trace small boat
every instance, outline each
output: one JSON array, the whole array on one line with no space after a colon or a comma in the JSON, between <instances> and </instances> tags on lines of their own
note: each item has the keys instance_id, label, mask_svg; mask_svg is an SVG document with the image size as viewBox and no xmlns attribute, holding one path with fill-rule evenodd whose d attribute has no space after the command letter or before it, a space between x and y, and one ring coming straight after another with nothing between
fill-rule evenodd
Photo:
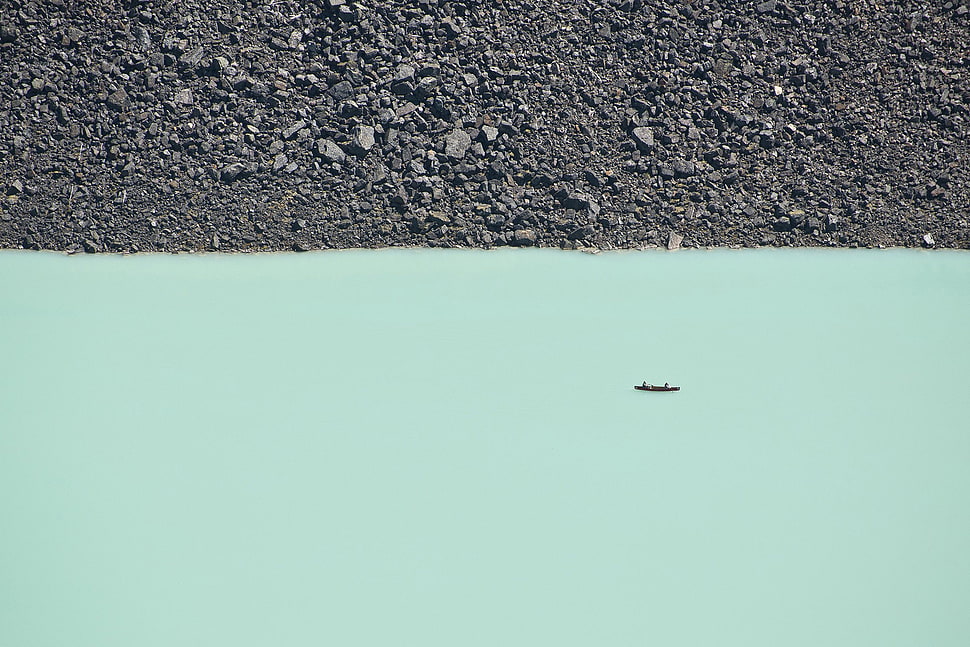
<instances>
[{"instance_id":1,"label":"small boat","mask_svg":"<svg viewBox=\"0 0 970 647\"><path fill-rule=\"evenodd\" d=\"M672 386L666 385L660 386L645 384L641 385L637 385L634 387L636 390L657 392L668 392L679 391L681 387L677 386Z\"/></svg>"}]
</instances>

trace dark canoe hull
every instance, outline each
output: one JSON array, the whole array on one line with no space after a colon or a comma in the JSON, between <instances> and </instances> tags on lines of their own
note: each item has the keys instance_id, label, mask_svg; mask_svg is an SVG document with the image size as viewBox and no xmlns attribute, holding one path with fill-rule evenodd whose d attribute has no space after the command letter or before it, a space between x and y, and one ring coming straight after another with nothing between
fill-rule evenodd
<instances>
[{"instance_id":1,"label":"dark canoe hull","mask_svg":"<svg viewBox=\"0 0 970 647\"><path fill-rule=\"evenodd\" d=\"M679 391L681 387L677 386L673 386L669 387L648 385L646 386L638 385L634 387L636 390L656 392L670 392Z\"/></svg>"}]
</instances>

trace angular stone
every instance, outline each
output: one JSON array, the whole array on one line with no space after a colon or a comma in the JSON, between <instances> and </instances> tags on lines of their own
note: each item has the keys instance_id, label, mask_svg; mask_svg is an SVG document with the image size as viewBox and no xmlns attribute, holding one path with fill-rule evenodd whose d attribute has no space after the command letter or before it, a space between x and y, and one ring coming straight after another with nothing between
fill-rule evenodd
<instances>
[{"instance_id":1,"label":"angular stone","mask_svg":"<svg viewBox=\"0 0 970 647\"><path fill-rule=\"evenodd\" d=\"M179 60L180 64L190 68L193 68L200 63L204 55L204 51L202 47L198 47L183 55Z\"/></svg>"},{"instance_id":2,"label":"angular stone","mask_svg":"<svg viewBox=\"0 0 970 647\"><path fill-rule=\"evenodd\" d=\"M240 178L245 175L247 169L246 165L240 162L236 162L222 168L220 172L220 180L226 183L230 183Z\"/></svg>"},{"instance_id":3,"label":"angular stone","mask_svg":"<svg viewBox=\"0 0 970 647\"><path fill-rule=\"evenodd\" d=\"M229 60L225 57L221 56L217 56L211 60L208 69L210 74L216 75L220 74L229 68L230 64Z\"/></svg>"},{"instance_id":4,"label":"angular stone","mask_svg":"<svg viewBox=\"0 0 970 647\"><path fill-rule=\"evenodd\" d=\"M16 41L19 35L17 28L12 25L6 24L0 26L0 43L12 43Z\"/></svg>"},{"instance_id":5,"label":"angular stone","mask_svg":"<svg viewBox=\"0 0 970 647\"><path fill-rule=\"evenodd\" d=\"M191 89L185 88L177 91L173 99L174 103L181 105L192 105L194 101L193 95Z\"/></svg>"},{"instance_id":6,"label":"angular stone","mask_svg":"<svg viewBox=\"0 0 970 647\"><path fill-rule=\"evenodd\" d=\"M350 97L353 93L353 85L348 81L344 80L337 83L327 90L326 94L330 96L337 101L342 101Z\"/></svg>"},{"instance_id":7,"label":"angular stone","mask_svg":"<svg viewBox=\"0 0 970 647\"><path fill-rule=\"evenodd\" d=\"M767 0L764 2L762 2L756 6L756 11L760 14L769 13L775 10L776 4L777 4L776 0Z\"/></svg>"},{"instance_id":8,"label":"angular stone","mask_svg":"<svg viewBox=\"0 0 970 647\"><path fill-rule=\"evenodd\" d=\"M681 178L692 177L695 173L695 166L694 162L680 159L673 161L672 165L675 177Z\"/></svg>"},{"instance_id":9,"label":"angular stone","mask_svg":"<svg viewBox=\"0 0 970 647\"><path fill-rule=\"evenodd\" d=\"M415 68L409 65L406 64L399 66L391 83L395 84L414 81L415 77Z\"/></svg>"},{"instance_id":10,"label":"angular stone","mask_svg":"<svg viewBox=\"0 0 970 647\"><path fill-rule=\"evenodd\" d=\"M428 76L421 79L415 87L413 93L414 97L419 100L425 100L434 95L434 92L438 85L438 79L432 76Z\"/></svg>"},{"instance_id":11,"label":"angular stone","mask_svg":"<svg viewBox=\"0 0 970 647\"><path fill-rule=\"evenodd\" d=\"M654 135L651 128L642 126L633 129L632 136L638 148L644 151L650 151L654 149L655 145Z\"/></svg>"},{"instance_id":12,"label":"angular stone","mask_svg":"<svg viewBox=\"0 0 970 647\"><path fill-rule=\"evenodd\" d=\"M531 229L519 229L514 231L512 240L512 244L516 246L535 246L537 239L536 232Z\"/></svg>"},{"instance_id":13,"label":"angular stone","mask_svg":"<svg viewBox=\"0 0 970 647\"><path fill-rule=\"evenodd\" d=\"M561 205L566 209L572 209L578 211L585 211L594 216L598 215L600 211L600 205L588 195L577 192L570 192L565 190L561 190L555 194Z\"/></svg>"},{"instance_id":14,"label":"angular stone","mask_svg":"<svg viewBox=\"0 0 970 647\"><path fill-rule=\"evenodd\" d=\"M668 237L667 245L666 246L668 250L675 250L680 248L683 240L683 236L677 233L672 231Z\"/></svg>"},{"instance_id":15,"label":"angular stone","mask_svg":"<svg viewBox=\"0 0 970 647\"><path fill-rule=\"evenodd\" d=\"M498 129L490 125L483 125L480 130L479 141L484 144L488 144L494 142L498 137L499 133Z\"/></svg>"},{"instance_id":16,"label":"angular stone","mask_svg":"<svg viewBox=\"0 0 970 647\"><path fill-rule=\"evenodd\" d=\"M581 240L591 236L594 232L593 226L588 224L577 228L570 232L567 236L568 240Z\"/></svg>"},{"instance_id":17,"label":"angular stone","mask_svg":"<svg viewBox=\"0 0 970 647\"><path fill-rule=\"evenodd\" d=\"M142 50L147 52L152 50L152 37L145 28L140 25L136 25L134 29L131 30L131 35L135 37L135 41Z\"/></svg>"},{"instance_id":18,"label":"angular stone","mask_svg":"<svg viewBox=\"0 0 970 647\"><path fill-rule=\"evenodd\" d=\"M122 111L130 105L130 101L128 96L123 87L119 89L108 96L106 102L107 106L112 109L118 111Z\"/></svg>"},{"instance_id":19,"label":"angular stone","mask_svg":"<svg viewBox=\"0 0 970 647\"><path fill-rule=\"evenodd\" d=\"M355 127L352 143L353 149L359 153L365 153L371 150L375 144L375 131L373 127L365 125Z\"/></svg>"},{"instance_id":20,"label":"angular stone","mask_svg":"<svg viewBox=\"0 0 970 647\"><path fill-rule=\"evenodd\" d=\"M329 139L320 139L316 141L314 146L316 154L332 162L344 162L346 155L342 148L335 142Z\"/></svg>"},{"instance_id":21,"label":"angular stone","mask_svg":"<svg viewBox=\"0 0 970 647\"><path fill-rule=\"evenodd\" d=\"M440 24L442 28L446 33L449 38L454 38L461 35L461 30L455 23L453 19L450 16L443 19Z\"/></svg>"},{"instance_id":22,"label":"angular stone","mask_svg":"<svg viewBox=\"0 0 970 647\"><path fill-rule=\"evenodd\" d=\"M450 158L458 160L464 157L472 141L470 135L462 129L455 129L445 138L445 155Z\"/></svg>"},{"instance_id":23,"label":"angular stone","mask_svg":"<svg viewBox=\"0 0 970 647\"><path fill-rule=\"evenodd\" d=\"M306 126L306 122L304 120L300 120L288 127L282 131L282 135L284 140L290 140L294 138L297 134L301 130Z\"/></svg>"}]
</instances>

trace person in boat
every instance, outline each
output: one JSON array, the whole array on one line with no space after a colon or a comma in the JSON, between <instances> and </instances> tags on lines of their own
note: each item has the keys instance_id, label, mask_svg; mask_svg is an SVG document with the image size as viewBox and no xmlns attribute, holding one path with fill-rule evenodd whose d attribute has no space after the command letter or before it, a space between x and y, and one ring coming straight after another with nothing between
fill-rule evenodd
<instances>
[{"instance_id":1,"label":"person in boat","mask_svg":"<svg viewBox=\"0 0 970 647\"><path fill-rule=\"evenodd\" d=\"M664 387L667 388L669 388L669 383L666 383L666 381Z\"/></svg>"},{"instance_id":2,"label":"person in boat","mask_svg":"<svg viewBox=\"0 0 970 647\"><path fill-rule=\"evenodd\" d=\"M642 384L643 387L647 387L648 385L644 380Z\"/></svg>"}]
</instances>

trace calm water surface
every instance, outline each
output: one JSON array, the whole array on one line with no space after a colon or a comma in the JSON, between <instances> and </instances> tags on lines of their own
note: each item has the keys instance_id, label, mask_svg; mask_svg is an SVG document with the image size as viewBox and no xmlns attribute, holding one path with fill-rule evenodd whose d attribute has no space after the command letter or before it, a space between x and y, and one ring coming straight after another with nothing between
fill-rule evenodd
<instances>
[{"instance_id":1,"label":"calm water surface","mask_svg":"<svg viewBox=\"0 0 970 647\"><path fill-rule=\"evenodd\" d=\"M966 421L970 387L970 256L958 253L772 250L588 255L547 251L457 252L407 250L252 256L68 257L31 253L0 252L0 645L78 647L205 645L478 645L963 646L970 644L970 424ZM630 387L642 380L683 385L678 394L641 394Z\"/></svg>"}]
</instances>

